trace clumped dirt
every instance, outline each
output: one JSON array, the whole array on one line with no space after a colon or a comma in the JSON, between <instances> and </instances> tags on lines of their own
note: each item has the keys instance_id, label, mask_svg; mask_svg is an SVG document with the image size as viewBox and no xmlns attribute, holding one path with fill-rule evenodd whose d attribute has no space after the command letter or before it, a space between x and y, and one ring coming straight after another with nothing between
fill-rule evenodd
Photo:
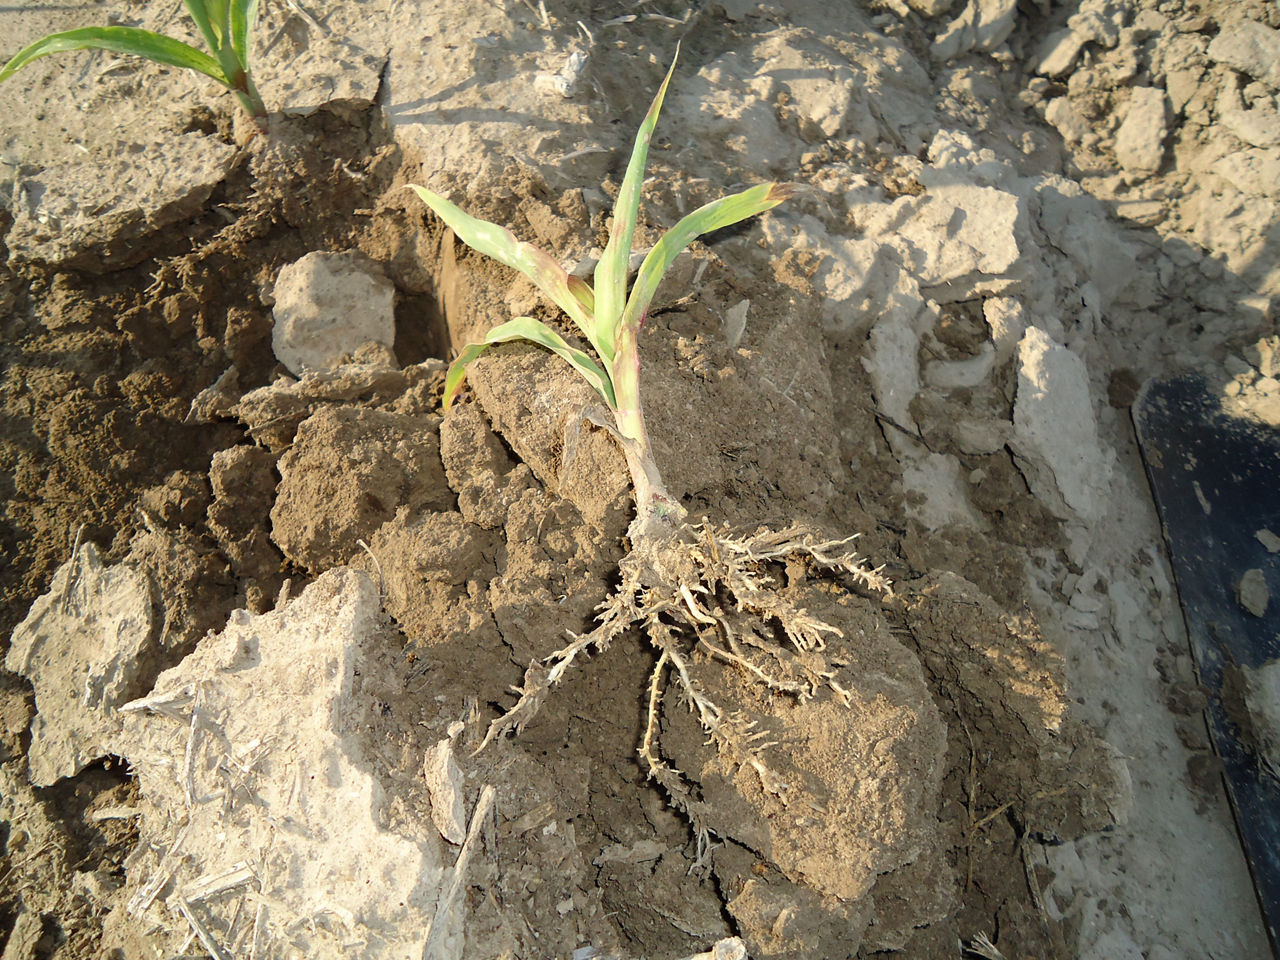
<instances>
[{"instance_id":1,"label":"clumped dirt","mask_svg":"<svg viewBox=\"0 0 1280 960\"><path fill-rule=\"evenodd\" d=\"M780 593L841 630L826 648L848 702L826 693L800 703L709 659L693 660L697 684L766 737L770 767L792 785L784 803L749 768L718 755L673 687L658 711L660 752L685 776L716 842L708 850L638 760L656 653L631 633L574 666L522 731L470 756L528 668L587 630L616 581L632 506L625 464L614 439L581 418L595 395L556 359L530 346L501 346L472 367L466 401L440 410L445 362L458 346L516 312L564 325L526 284L458 245L403 188L436 176L480 183L467 207L556 252L601 242L619 169L603 150L584 151L591 189L518 165L499 172L473 140L471 169L436 170L421 143L402 145L380 107L337 104L303 116L273 115L268 132L253 137L223 106L191 108L169 134L206 139L231 160L207 196L163 226L83 239L77 256L52 262L9 255L0 268L0 501L0 627L8 636L81 543L147 574L160 639L135 681L142 693L211 633L287 604L333 567L350 566L369 575L388 625L377 639L394 684L369 676L367 736L419 764L421 745L457 735L468 810L485 783L498 791L464 894L466 956L683 957L737 935L755 958L956 957L981 934L1007 957L1071 957L1094 949L1043 851L1109 837L1130 818L1139 784L1068 682L1079 660L1041 596L1052 581L1057 609L1092 615L1104 576L1083 564L1066 517L1032 488L1023 450L962 434L957 414L1013 426L1016 361L983 310L1003 290L980 285L950 301L940 291L965 277L933 278L943 307L913 362L962 364L993 350L992 381L889 399L863 323L831 322L832 268L811 242L817 217L838 221L821 195L799 199L791 249L756 223L710 238L677 262L641 338L649 427L665 481L691 515L746 532L800 524L834 538L859 533L858 548L896 582L888 597L794 559L768 569ZM0 926L15 957L142 956L148 942L124 909L164 858L139 840L140 783L110 755L49 786L32 786L26 771L37 704L25 680L0 671ZM360 350L341 368L294 381L272 356L272 287L280 269L311 251L361 251L396 287L394 350ZM896 157L879 157L782 99L778 134L803 160L780 175L822 183L823 168L857 169L890 202L930 195L902 142ZM904 482L904 437L954 461L975 523L921 522L930 494ZM735 178L664 161L654 158L664 184L642 221L637 247ZM744 3L723 4L684 49L705 88L748 36ZM606 102L651 82L674 45L658 18L636 26L647 61L629 54L592 80ZM1164 648L1159 665L1184 745L1208 758L1186 652ZM946 3L872 4L882 44L931 56L898 20ZM812 39L775 12L751 24L781 58L818 57ZM975 90L937 66L938 84L986 124ZM1108 372L1112 407L1131 402L1137 378L1128 368ZM1220 786L1189 771L1205 809L1222 816ZM862 304L897 309L893 272ZM749 180L760 171L732 165L749 148L730 139L724 167ZM416 779L391 819L423 813ZM850 234L874 232L850 200ZM475 40L474 75L497 71ZM386 784L417 777L389 759ZM749 301L749 335L730 320ZM1093 140L1074 162L1098 163Z\"/></svg>"},{"instance_id":2,"label":"clumped dirt","mask_svg":"<svg viewBox=\"0 0 1280 960\"><path fill-rule=\"evenodd\" d=\"M283 127L272 142L243 153L228 179L195 218L155 240L155 249L178 250L178 254L147 257L139 266L107 273L29 269L23 276L7 275L14 308L5 315L5 475L9 480L3 583L7 598L38 594L78 530L121 556L137 526L139 508L161 524L179 527L201 521L211 494L207 477L211 455L234 445L241 431L226 423L191 423L187 416L194 398L234 365L240 390L264 383L274 363L269 348L271 317L261 295L281 266L311 249L350 245L359 219L351 215L393 172L392 150L378 131L322 116ZM10 629L24 606L15 599L4 602L5 626ZM359 180L344 167L354 163Z\"/></svg>"},{"instance_id":3,"label":"clumped dirt","mask_svg":"<svg viewBox=\"0 0 1280 960\"><path fill-rule=\"evenodd\" d=\"M3 359L5 516L1 573L4 629L10 631L77 541L98 543L108 561L130 558L153 576L157 608L166 625L166 660L152 669L175 662L239 605L258 610L269 604L289 571L280 550L267 537L276 474L272 456L244 441L243 427L227 422L200 422L188 415L194 399L232 368L237 391L266 382L274 363L269 347L272 317L260 294L281 266L311 249L353 243L356 206L369 203L394 172L394 151L371 115L354 124L329 114L279 125L273 137L243 150L227 178L194 217L153 238L128 258L134 265L102 271L4 268L11 307L4 315ZM64 809L59 802L71 788L58 788L34 802L56 812L47 834L34 833L25 841L49 848L6 884L10 917L35 882L51 904L37 909L47 920L46 948L92 956L101 930L93 900L50 878L102 870L118 884L120 855L129 843L128 828L103 831L82 826L83 804ZM5 687L8 757L21 756L30 697L19 686ZM91 777L72 792L92 793L101 779ZM12 804L32 792L18 787L4 793ZM55 852L80 833L83 837L65 857ZM313 213L297 199L304 193L318 204ZM209 136L232 138L228 116L223 130Z\"/></svg>"},{"instance_id":4,"label":"clumped dirt","mask_svg":"<svg viewBox=\"0 0 1280 960\"><path fill-rule=\"evenodd\" d=\"M496 716L525 665L561 646L565 630L586 630L614 575L630 510L625 468L609 436L586 425L566 463L568 413L589 403L587 389L533 348L504 348L474 370L474 400L439 417L440 364L430 361L379 386L345 385L317 396L241 400L237 417L190 424L191 403L235 364L234 385L217 391L237 398L269 380L269 310L260 297L274 268L313 247L358 246L394 272L396 251L449 242L402 208L391 183L362 201L380 212L364 230L301 218L287 197L305 182L316 206L327 202L309 175L346 143L349 163L377 166L376 133L327 117L274 132L286 145L250 144L240 178L255 198L230 227L183 225L191 252L111 274L108 308L93 276L57 274L33 324L5 346L17 357L42 358L44 371L11 364L10 395L46 448L16 452L11 595L30 595L72 537L105 539L109 558L129 558L156 577L158 602L181 635L167 656L173 663L238 605L267 610L281 588L347 562L374 573L416 669L429 678L442 716ZM590 922L575 937L643 956L674 955L697 943L741 932L757 956L825 956L945 941L932 925L962 910L991 910L972 877L1012 875L995 908L1025 919L1025 949L1044 945L1017 848L1025 833L1055 836L1106 825L1076 813L1112 791L1092 770L1068 770L1064 748L1025 743L1029 730L1048 729L1035 701L1020 725L992 718L1018 708L1017 691L1062 681L1020 652L1002 661L986 648L1010 634L991 601L958 579L949 607L920 598L885 610L830 583L820 604L848 638L835 656L861 707L847 709L829 699L784 708L754 703L769 692L710 679L710 692L730 710L754 711L783 743L770 759L800 782L811 814L794 819L749 785L750 770L725 770L675 697L663 716L662 751L695 781L721 847L695 872L689 827L643 777L635 756L652 653L629 641L572 674L515 743L476 760L476 776L500 782L499 807L514 846L473 882L492 895L474 911L473 942L514 936L522 956L568 897ZM702 303L658 312L646 329L647 382L661 464L687 504L731 521L841 517L829 415L830 389L818 332L799 323L794 295L767 278L757 288L726 280L706 286L715 303L750 297L765 345L735 351L716 338L711 311ZM435 290L464 284L470 295L460 316L440 294L450 342L465 339L504 291L505 277L451 249L437 260ZM118 883L129 834L76 836L81 813L60 788L47 801L67 823L69 871L85 860ZM1003 803L1006 840L1001 861L978 813ZM76 790L102 804L107 781L83 773ZM1009 759L972 783L975 751ZM521 897L522 931L498 907L504 895ZM68 943L94 943L92 910ZM951 820L939 819L943 783L954 783ZM944 878L961 863L969 881L960 893ZM40 376L62 378L59 393L29 388ZM802 590L811 577L799 566L782 575ZM681 266L689 274L717 260L708 252ZM72 371L52 363L66 353L86 358ZM976 667L957 657L972 645L982 650ZM976 619L963 603L984 603L988 617ZM943 715L961 726L948 746ZM905 721L918 743L896 739Z\"/></svg>"}]
</instances>

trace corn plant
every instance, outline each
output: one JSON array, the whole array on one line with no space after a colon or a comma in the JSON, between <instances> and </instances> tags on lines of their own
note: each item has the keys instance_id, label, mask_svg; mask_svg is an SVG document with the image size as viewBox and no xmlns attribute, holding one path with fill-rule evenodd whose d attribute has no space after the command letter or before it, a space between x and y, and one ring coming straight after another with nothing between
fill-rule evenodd
<instances>
[{"instance_id":1,"label":"corn plant","mask_svg":"<svg viewBox=\"0 0 1280 960\"><path fill-rule=\"evenodd\" d=\"M235 94L246 111L261 125L268 114L250 73L250 33L257 16L258 0L183 0L212 55L176 39L139 28L118 26L80 28L48 35L22 49L0 70L0 83L34 60L54 53L88 49L98 49L145 58L158 63L197 71L210 77Z\"/></svg>"},{"instance_id":2,"label":"corn plant","mask_svg":"<svg viewBox=\"0 0 1280 960\"><path fill-rule=\"evenodd\" d=\"M567 315L594 351L594 356L566 342L554 329L531 317L518 317L491 330L482 341L467 345L452 363L446 378L444 405L447 410L462 384L467 366L493 344L519 340L532 341L564 359L590 384L610 410L632 474L639 512L645 523L671 512L672 502L661 487L647 435L639 389L640 362L636 338L660 282L675 258L696 238L773 208L789 197L790 187L770 182L715 201L688 214L662 236L643 261L629 293L627 287L628 268L650 141L675 67L674 61L641 124L615 205L609 240L594 272L594 286L566 272L548 252L516 238L508 229L470 216L439 195L416 185L413 190L470 247L524 274Z\"/></svg>"},{"instance_id":3,"label":"corn plant","mask_svg":"<svg viewBox=\"0 0 1280 960\"><path fill-rule=\"evenodd\" d=\"M818 567L847 573L870 591L889 592L890 582L849 549L852 538L825 541L795 528L739 536L709 522L687 524L683 507L666 492L648 440L641 401L637 335L666 269L696 237L769 210L791 195L789 186L767 183L709 203L681 219L649 251L628 291L627 275L648 148L675 66L673 62L641 124L615 205L608 244L594 272L594 285L568 274L549 253L522 241L501 226L472 217L436 193L414 186L421 199L468 245L525 275L567 315L595 355L573 345L546 324L527 316L509 320L462 349L446 373L444 402L446 409L459 392L467 366L492 345L525 339L565 359L593 388L612 413L612 425L584 410L583 418L611 428L624 450L634 487L636 514L627 532L631 550L620 563L620 587L600 606L596 627L527 669L517 703L491 723L480 749L505 730L520 731L578 655L593 649L600 653L631 626L640 626L659 655L648 688L648 721L638 753L676 805L688 814L703 848L710 837L705 814L683 776L663 759L657 741L658 715L669 671L720 755L755 770L766 792L781 797L787 787L763 762L761 736L741 714L725 712L705 694L689 669L694 649L780 694L806 700L824 687L847 701L848 695L820 653L828 639L841 633L780 595L765 568L793 555L807 558ZM779 633L788 640L785 648L775 641Z\"/></svg>"}]
</instances>

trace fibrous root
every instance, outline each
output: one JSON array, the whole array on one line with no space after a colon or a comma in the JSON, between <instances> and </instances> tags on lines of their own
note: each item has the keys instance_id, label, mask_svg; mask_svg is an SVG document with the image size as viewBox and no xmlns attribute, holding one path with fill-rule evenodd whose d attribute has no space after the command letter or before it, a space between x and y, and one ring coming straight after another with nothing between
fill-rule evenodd
<instances>
[{"instance_id":1,"label":"fibrous root","mask_svg":"<svg viewBox=\"0 0 1280 960\"><path fill-rule=\"evenodd\" d=\"M682 774L663 759L657 744L661 704L670 676L719 755L732 765L752 768L765 791L784 799L788 785L767 766L762 755L772 744L749 717L721 709L698 685L689 668L697 655L723 662L769 690L804 702L825 687L847 704L849 696L822 654L828 638L841 636L841 631L790 602L781 592L767 565L800 558L822 569L844 573L863 589L881 595L892 593L891 581L851 549L854 539L821 540L798 528L738 535L705 523L680 525L657 537L633 537L632 550L620 564L622 580L618 589L600 606L597 626L585 635L570 634L570 643L527 668L516 705L492 722L477 752L506 730L518 732L534 717L547 693L581 653L603 651L632 625L639 625L659 656L648 685L646 726L638 752L652 778L661 783L674 804L686 813L698 834L700 852L710 843L699 803Z\"/></svg>"}]
</instances>

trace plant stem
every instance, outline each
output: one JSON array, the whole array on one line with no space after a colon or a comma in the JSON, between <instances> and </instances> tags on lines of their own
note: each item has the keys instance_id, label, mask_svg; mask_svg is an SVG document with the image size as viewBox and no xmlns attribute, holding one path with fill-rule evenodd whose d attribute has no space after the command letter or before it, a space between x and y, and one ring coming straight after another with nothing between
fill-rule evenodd
<instances>
[{"instance_id":1,"label":"plant stem","mask_svg":"<svg viewBox=\"0 0 1280 960\"><path fill-rule=\"evenodd\" d=\"M640 323L622 324L618 334L615 357L611 370L617 404L614 413L618 430L624 440L623 447L633 485L637 511L630 533L633 545L640 539L652 539L669 533L684 519L685 511L667 492L652 452L640 398L639 379L640 363L636 333Z\"/></svg>"},{"instance_id":2,"label":"plant stem","mask_svg":"<svg viewBox=\"0 0 1280 960\"><path fill-rule=\"evenodd\" d=\"M259 126L263 126L267 117L267 109L250 75L245 71L241 70L238 75L232 77L233 84L232 89L246 111L258 122Z\"/></svg>"},{"instance_id":3,"label":"plant stem","mask_svg":"<svg viewBox=\"0 0 1280 960\"><path fill-rule=\"evenodd\" d=\"M248 70L242 62L228 40L213 47L227 79L228 87L237 97L246 111L262 126L267 116L267 111L264 103Z\"/></svg>"}]
</instances>

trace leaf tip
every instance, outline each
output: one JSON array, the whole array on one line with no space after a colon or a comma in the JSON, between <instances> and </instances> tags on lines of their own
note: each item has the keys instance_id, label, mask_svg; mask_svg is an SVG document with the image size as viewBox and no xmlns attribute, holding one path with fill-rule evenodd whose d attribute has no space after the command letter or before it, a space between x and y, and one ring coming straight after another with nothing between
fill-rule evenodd
<instances>
[{"instance_id":1,"label":"leaf tip","mask_svg":"<svg viewBox=\"0 0 1280 960\"><path fill-rule=\"evenodd\" d=\"M456 358L447 370L442 400L442 413L448 411L456 399L465 380L466 372L466 362Z\"/></svg>"},{"instance_id":2,"label":"leaf tip","mask_svg":"<svg viewBox=\"0 0 1280 960\"><path fill-rule=\"evenodd\" d=\"M787 183L776 183L772 184L766 199L770 201L775 205L780 204L795 197L799 191L799 185L794 183L789 182Z\"/></svg>"}]
</instances>

